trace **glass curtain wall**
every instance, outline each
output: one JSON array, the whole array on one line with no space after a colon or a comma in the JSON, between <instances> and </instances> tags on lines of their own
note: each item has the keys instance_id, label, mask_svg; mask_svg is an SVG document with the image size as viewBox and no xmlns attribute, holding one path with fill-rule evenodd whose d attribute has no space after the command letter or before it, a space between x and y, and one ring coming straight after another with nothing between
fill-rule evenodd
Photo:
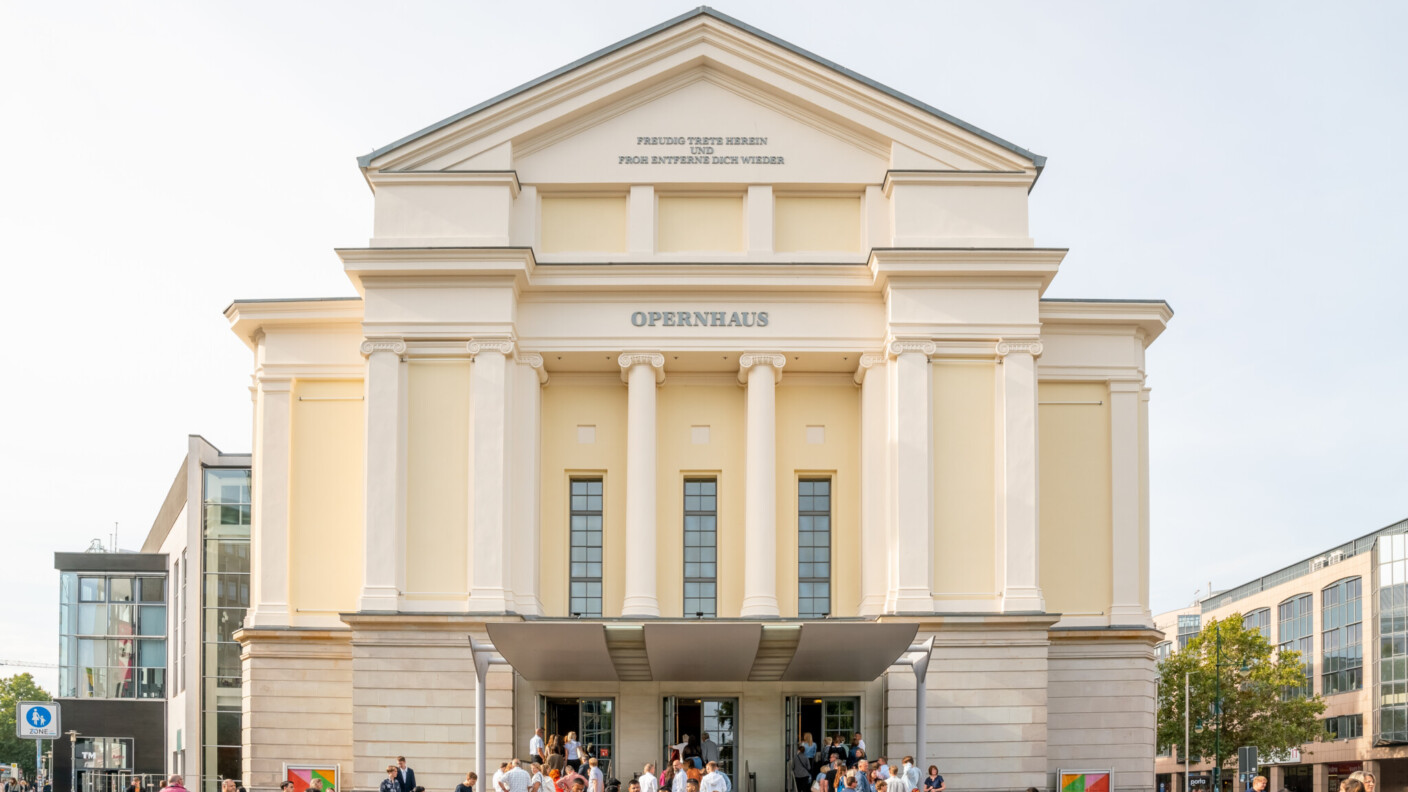
<instances>
[{"instance_id":1,"label":"glass curtain wall","mask_svg":"<svg viewBox=\"0 0 1408 792\"><path fill-rule=\"evenodd\" d=\"M1258 630L1268 642L1271 640L1270 615L1270 608L1263 608L1250 612L1243 617L1243 625L1246 630Z\"/></svg>"},{"instance_id":2,"label":"glass curtain wall","mask_svg":"<svg viewBox=\"0 0 1408 792\"><path fill-rule=\"evenodd\" d=\"M201 709L202 775L201 792L218 792L220 778L239 779L241 771L241 708L240 647L232 635L242 625L250 600L250 575L251 473L246 469L207 469L204 473L202 616L201 623L202 673Z\"/></svg>"},{"instance_id":3,"label":"glass curtain wall","mask_svg":"<svg viewBox=\"0 0 1408 792\"><path fill-rule=\"evenodd\" d=\"M166 580L163 574L143 575L63 572L61 576L60 651L59 697L136 698L161 699L165 697L166 653Z\"/></svg>"},{"instance_id":4,"label":"glass curtain wall","mask_svg":"<svg viewBox=\"0 0 1408 792\"><path fill-rule=\"evenodd\" d=\"M1374 656L1374 740L1376 744L1408 743L1408 535L1397 534L1380 537L1375 548L1375 578L1379 650Z\"/></svg>"}]
</instances>

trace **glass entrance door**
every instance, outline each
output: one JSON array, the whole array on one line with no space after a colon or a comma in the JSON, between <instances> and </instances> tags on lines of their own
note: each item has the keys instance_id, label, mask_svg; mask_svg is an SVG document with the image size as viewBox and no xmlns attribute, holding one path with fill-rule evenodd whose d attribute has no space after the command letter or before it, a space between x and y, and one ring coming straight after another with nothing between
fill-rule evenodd
<instances>
[{"instance_id":1,"label":"glass entrance door","mask_svg":"<svg viewBox=\"0 0 1408 792\"><path fill-rule=\"evenodd\" d=\"M666 762L674 758L676 749L683 744L682 757L688 764L697 757L698 761L692 763L701 768L709 760L717 761L721 772L728 776L732 788L737 789L736 763L738 726L737 722L738 700L734 698L708 698L670 697L664 700L664 732L667 743L663 750Z\"/></svg>"},{"instance_id":2,"label":"glass entrance door","mask_svg":"<svg viewBox=\"0 0 1408 792\"><path fill-rule=\"evenodd\" d=\"M546 734L564 737L570 733L575 733L580 746L582 762L595 755L604 775L608 778L612 776L611 768L614 761L614 698L558 698L540 697L540 719ZM526 744L526 739L519 742Z\"/></svg>"},{"instance_id":3,"label":"glass entrance door","mask_svg":"<svg viewBox=\"0 0 1408 792\"><path fill-rule=\"evenodd\" d=\"M848 746L855 733L859 731L860 701L859 697L831 697L798 696L789 698L786 710L787 720L785 755L784 759L789 761L797 746L809 734L817 746L818 762L824 760L827 746L834 737L840 737Z\"/></svg>"}]
</instances>

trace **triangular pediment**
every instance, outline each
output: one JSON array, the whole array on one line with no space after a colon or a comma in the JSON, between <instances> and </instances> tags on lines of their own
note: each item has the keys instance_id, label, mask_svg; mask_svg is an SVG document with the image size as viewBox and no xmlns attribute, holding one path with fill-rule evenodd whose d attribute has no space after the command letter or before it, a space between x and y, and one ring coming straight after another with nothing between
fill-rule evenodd
<instances>
[{"instance_id":1,"label":"triangular pediment","mask_svg":"<svg viewBox=\"0 0 1408 792\"><path fill-rule=\"evenodd\" d=\"M694 182L879 183L887 170L909 169L1038 173L1045 159L708 8L676 18L376 151L359 160L369 172L418 171L515 170L523 183L570 181L588 183Z\"/></svg>"}]
</instances>

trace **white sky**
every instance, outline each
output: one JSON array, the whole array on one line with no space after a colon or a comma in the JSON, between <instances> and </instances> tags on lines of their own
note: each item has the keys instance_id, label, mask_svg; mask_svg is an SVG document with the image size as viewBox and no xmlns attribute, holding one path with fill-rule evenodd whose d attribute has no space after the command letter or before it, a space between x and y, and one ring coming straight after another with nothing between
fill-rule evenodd
<instances>
[{"instance_id":1,"label":"white sky","mask_svg":"<svg viewBox=\"0 0 1408 792\"><path fill-rule=\"evenodd\" d=\"M1381 3L900 3L813 0L719 5L718 9L1051 158L1030 202L1037 244L1072 248L1048 296L1167 298L1178 314L1151 352L1153 609L1184 605L1201 586L1228 587L1408 516L1408 346L1404 338L1405 149L1408 5ZM0 2L0 150L9 163L0 179L0 335L5 347L0 407L0 555L7 571L0 601L0 658L56 662L57 584L52 552L81 550L119 522L123 548L138 547L184 454L186 434L199 432L227 452L250 449L249 355L221 316L231 298L352 295L332 248L366 244L371 201L354 157L693 7L691 2L425 3L32 3ZM55 672L35 672L52 689Z\"/></svg>"}]
</instances>

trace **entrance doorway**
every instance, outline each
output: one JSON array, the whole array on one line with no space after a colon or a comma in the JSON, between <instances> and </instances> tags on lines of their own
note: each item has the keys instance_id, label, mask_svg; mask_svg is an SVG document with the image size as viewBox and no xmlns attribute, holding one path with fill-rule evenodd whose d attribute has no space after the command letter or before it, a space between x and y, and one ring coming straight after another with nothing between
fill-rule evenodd
<instances>
[{"instance_id":1,"label":"entrance doorway","mask_svg":"<svg viewBox=\"0 0 1408 792\"><path fill-rule=\"evenodd\" d=\"M612 766L614 758L614 698L559 698L539 697L540 719L546 734L555 734L565 738L569 732L575 732L580 746L580 757L583 764L592 756L597 757L599 766L606 777L612 777Z\"/></svg>"},{"instance_id":2,"label":"entrance doorway","mask_svg":"<svg viewBox=\"0 0 1408 792\"><path fill-rule=\"evenodd\" d=\"M728 777L732 788L737 789L736 761L738 726L737 720L738 702L737 698L715 698L667 697L664 701L664 733L667 739L663 754L667 762L671 760L676 746L688 742L683 754L687 757L700 756L701 764L712 759L718 763L720 771ZM709 737L709 743L702 742L705 735Z\"/></svg>"},{"instance_id":3,"label":"entrance doorway","mask_svg":"<svg viewBox=\"0 0 1408 792\"><path fill-rule=\"evenodd\" d=\"M798 745L806 735L810 734L817 746L817 763L824 761L827 746L833 737L841 737L845 743L849 744L854 734L860 731L860 697L792 696L786 700L786 730L783 760L787 769L785 777L791 778L790 761Z\"/></svg>"}]
</instances>

